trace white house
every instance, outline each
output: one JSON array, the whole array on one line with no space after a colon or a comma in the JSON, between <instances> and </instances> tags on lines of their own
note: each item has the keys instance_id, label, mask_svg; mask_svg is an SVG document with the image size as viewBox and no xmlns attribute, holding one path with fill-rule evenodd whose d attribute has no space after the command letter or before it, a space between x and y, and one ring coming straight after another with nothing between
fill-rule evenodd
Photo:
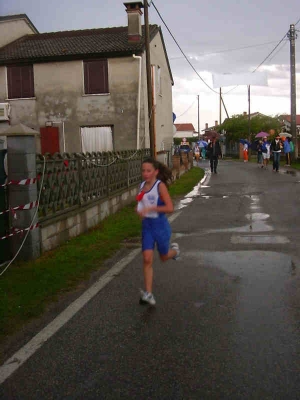
<instances>
[{"instance_id":1,"label":"white house","mask_svg":"<svg viewBox=\"0 0 300 400\"><path fill-rule=\"evenodd\" d=\"M37 140L38 152L56 152L115 151L150 147L146 65L145 30L141 23L143 2L125 3L129 26L44 33L39 33L25 14L0 17L0 80L0 126L9 123L13 125L21 123L41 132L41 136ZM153 109L151 117L153 119L157 151L162 148L163 142L165 149L171 146L173 135L172 92L173 79L161 29L158 25L150 25L150 56L152 69ZM1 120L1 104L3 109L3 115Z\"/></svg>"}]
</instances>

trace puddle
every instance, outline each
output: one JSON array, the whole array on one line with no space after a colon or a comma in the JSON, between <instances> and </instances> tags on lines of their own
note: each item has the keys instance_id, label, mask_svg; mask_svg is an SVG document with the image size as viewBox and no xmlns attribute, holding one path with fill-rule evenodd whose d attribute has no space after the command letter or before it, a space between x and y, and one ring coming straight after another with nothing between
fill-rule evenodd
<instances>
[{"instance_id":1,"label":"puddle","mask_svg":"<svg viewBox=\"0 0 300 400\"><path fill-rule=\"evenodd\" d=\"M175 239L176 239L188 236L192 236L193 234L178 233L174 233L173 235Z\"/></svg>"},{"instance_id":2,"label":"puddle","mask_svg":"<svg viewBox=\"0 0 300 400\"><path fill-rule=\"evenodd\" d=\"M254 213L250 214L246 214L245 217L250 220L252 221L256 221L268 219L270 215L269 214L261 213Z\"/></svg>"},{"instance_id":3,"label":"puddle","mask_svg":"<svg viewBox=\"0 0 300 400\"><path fill-rule=\"evenodd\" d=\"M265 222L263 221L253 221L253 222L244 226L231 228L209 230L206 232L211 233L234 232L244 233L251 232L264 232L273 231L273 228Z\"/></svg>"},{"instance_id":4,"label":"puddle","mask_svg":"<svg viewBox=\"0 0 300 400\"><path fill-rule=\"evenodd\" d=\"M238 244L285 244L290 242L289 239L284 236L279 236L273 235L275 236L268 236L246 235L244 236L232 236L231 239L231 243Z\"/></svg>"}]
</instances>

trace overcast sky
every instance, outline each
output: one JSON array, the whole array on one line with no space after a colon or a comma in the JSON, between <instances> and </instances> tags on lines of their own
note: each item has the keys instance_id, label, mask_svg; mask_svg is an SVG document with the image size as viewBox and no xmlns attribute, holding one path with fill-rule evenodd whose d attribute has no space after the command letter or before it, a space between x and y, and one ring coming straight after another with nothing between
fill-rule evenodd
<instances>
[{"instance_id":1,"label":"overcast sky","mask_svg":"<svg viewBox=\"0 0 300 400\"><path fill-rule=\"evenodd\" d=\"M197 94L200 100L200 129L204 128L206 122L210 126L219 120L219 89L214 89L216 93L204 84L201 78L212 88L213 84L212 78L213 74L253 72L264 60L290 29L290 24L296 24L296 29L300 30L300 13L299 0L291 0L287 3L277 0L226 0L211 0L207 3L196 0L155 0L149 9L149 23L161 25L174 80L173 95L173 111L177 116L176 123L191 122L198 131L198 113ZM40 32L46 32L118 26L127 26L127 16L122 0L2 0L0 6L0 15L8 15L25 13ZM263 65L256 72L268 71L268 87L251 86L251 112L259 112L269 115L290 113L290 42L286 37ZM232 87L222 88L226 108L229 116L248 111L247 86L239 86L226 94ZM297 114L300 114L300 31L296 43ZM192 64L197 73L190 66L165 26L166 24L179 45ZM226 116L224 108L222 108L222 121Z\"/></svg>"}]
</instances>

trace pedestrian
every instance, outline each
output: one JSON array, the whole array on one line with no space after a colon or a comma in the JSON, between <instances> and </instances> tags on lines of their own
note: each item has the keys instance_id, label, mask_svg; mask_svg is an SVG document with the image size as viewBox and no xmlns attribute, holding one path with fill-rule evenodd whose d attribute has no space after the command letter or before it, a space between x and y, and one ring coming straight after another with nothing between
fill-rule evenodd
<instances>
[{"instance_id":1,"label":"pedestrian","mask_svg":"<svg viewBox=\"0 0 300 400\"><path fill-rule=\"evenodd\" d=\"M245 141L243 145L243 156L244 162L248 162L248 146L249 148L248 142Z\"/></svg>"},{"instance_id":2,"label":"pedestrian","mask_svg":"<svg viewBox=\"0 0 300 400\"><path fill-rule=\"evenodd\" d=\"M260 167L263 168L264 165L263 164L262 147L262 140L259 140L257 146L257 161Z\"/></svg>"},{"instance_id":3,"label":"pedestrian","mask_svg":"<svg viewBox=\"0 0 300 400\"><path fill-rule=\"evenodd\" d=\"M219 157L222 157L222 153L220 144L218 140L217 141L216 136L213 136L211 141L210 142L207 147L207 150L208 156L210 160L210 164L211 172L213 172L216 174L217 174L217 170L218 162Z\"/></svg>"},{"instance_id":4,"label":"pedestrian","mask_svg":"<svg viewBox=\"0 0 300 400\"><path fill-rule=\"evenodd\" d=\"M200 148L197 143L194 148L194 151L195 159L197 163L198 164L200 157Z\"/></svg>"},{"instance_id":5,"label":"pedestrian","mask_svg":"<svg viewBox=\"0 0 300 400\"><path fill-rule=\"evenodd\" d=\"M201 148L201 155L203 160L207 159L206 158L206 147L205 146Z\"/></svg>"},{"instance_id":6,"label":"pedestrian","mask_svg":"<svg viewBox=\"0 0 300 400\"><path fill-rule=\"evenodd\" d=\"M262 145L262 149L263 165L266 170L269 162L270 158L270 144L267 140L267 137L264 137L263 140Z\"/></svg>"},{"instance_id":7,"label":"pedestrian","mask_svg":"<svg viewBox=\"0 0 300 400\"><path fill-rule=\"evenodd\" d=\"M291 153L295 152L294 151L294 144L291 139L292 138L288 137L289 145L290 143Z\"/></svg>"},{"instance_id":8,"label":"pedestrian","mask_svg":"<svg viewBox=\"0 0 300 400\"><path fill-rule=\"evenodd\" d=\"M273 172L279 172L280 158L281 151L283 147L279 135L276 135L275 139L272 140L271 144L270 149L273 155Z\"/></svg>"},{"instance_id":9,"label":"pedestrian","mask_svg":"<svg viewBox=\"0 0 300 400\"><path fill-rule=\"evenodd\" d=\"M178 243L172 243L170 247L171 228L165 213L173 213L174 207L168 191L168 184L171 180L172 176L171 170L165 165L150 157L142 162L142 176L143 178L137 198L138 204L136 209L138 214L142 219L142 240L143 268L145 291L141 290L140 304L146 304L155 305L156 302L152 292L153 282L153 265L154 249L156 245L161 260L164 262L170 259L178 260L180 252Z\"/></svg>"},{"instance_id":10,"label":"pedestrian","mask_svg":"<svg viewBox=\"0 0 300 400\"><path fill-rule=\"evenodd\" d=\"M285 166L290 166L291 164L291 156L290 158L291 148L290 143L287 137L283 141L283 150L285 154L286 159L286 163Z\"/></svg>"}]
</instances>

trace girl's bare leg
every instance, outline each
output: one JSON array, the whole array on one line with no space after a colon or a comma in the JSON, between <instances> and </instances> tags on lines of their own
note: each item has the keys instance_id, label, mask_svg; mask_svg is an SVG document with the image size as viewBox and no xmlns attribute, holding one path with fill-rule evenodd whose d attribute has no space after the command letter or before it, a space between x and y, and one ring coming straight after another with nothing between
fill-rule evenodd
<instances>
[{"instance_id":1,"label":"girl's bare leg","mask_svg":"<svg viewBox=\"0 0 300 400\"><path fill-rule=\"evenodd\" d=\"M177 255L177 251L173 249L170 249L167 254L163 255L160 255L160 257L161 261L165 262L166 261L173 258Z\"/></svg>"},{"instance_id":2,"label":"girl's bare leg","mask_svg":"<svg viewBox=\"0 0 300 400\"><path fill-rule=\"evenodd\" d=\"M144 279L145 289L148 293L152 293L153 279L153 266L152 268L153 260L153 250L145 250L143 253L143 267Z\"/></svg>"}]
</instances>

